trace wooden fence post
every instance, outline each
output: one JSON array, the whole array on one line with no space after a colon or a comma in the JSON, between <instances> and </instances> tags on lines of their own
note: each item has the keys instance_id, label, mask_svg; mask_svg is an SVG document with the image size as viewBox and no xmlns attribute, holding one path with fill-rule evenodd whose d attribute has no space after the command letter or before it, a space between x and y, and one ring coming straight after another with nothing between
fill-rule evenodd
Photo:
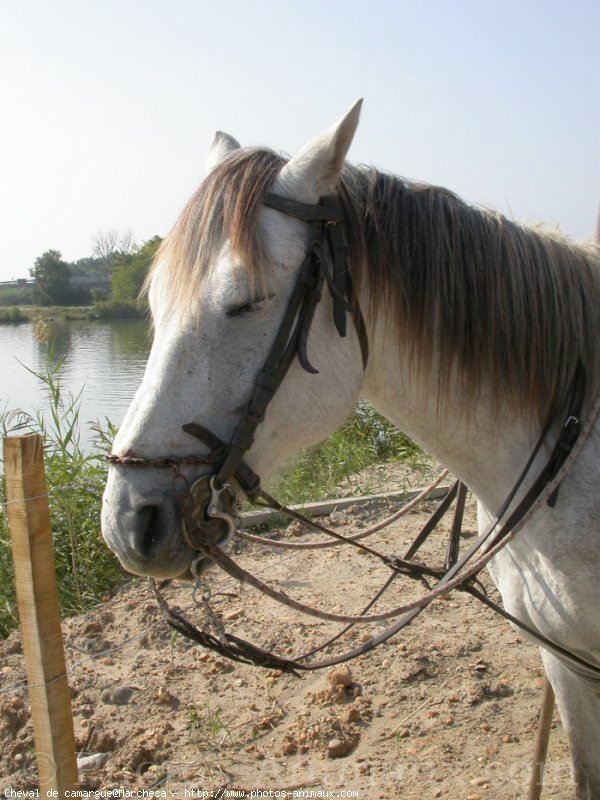
<instances>
[{"instance_id":1,"label":"wooden fence post","mask_svg":"<svg viewBox=\"0 0 600 800\"><path fill-rule=\"evenodd\" d=\"M544 681L544 688L533 761L529 789L528 800L540 800L542 794L543 780L543 773L545 768L555 701L554 691L546 674Z\"/></svg>"},{"instance_id":2,"label":"wooden fence post","mask_svg":"<svg viewBox=\"0 0 600 800\"><path fill-rule=\"evenodd\" d=\"M12 542L17 599L29 687L41 797L63 799L66 791L77 787L78 779L70 696L67 678L60 619L46 478L44 468L42 438L37 435L7 437L4 442L4 460L8 517Z\"/></svg>"}]
</instances>

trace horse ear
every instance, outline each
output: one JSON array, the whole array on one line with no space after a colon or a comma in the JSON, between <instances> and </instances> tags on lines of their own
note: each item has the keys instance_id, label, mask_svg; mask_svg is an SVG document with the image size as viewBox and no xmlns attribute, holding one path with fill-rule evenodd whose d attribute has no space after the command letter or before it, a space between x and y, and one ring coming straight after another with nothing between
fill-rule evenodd
<instances>
[{"instance_id":1,"label":"horse ear","mask_svg":"<svg viewBox=\"0 0 600 800\"><path fill-rule=\"evenodd\" d=\"M342 170L345 159L358 125L363 99L359 99L339 122L307 143L283 168L276 183L287 193L302 202L316 202L321 195L327 193L336 182Z\"/></svg>"},{"instance_id":2,"label":"horse ear","mask_svg":"<svg viewBox=\"0 0 600 800\"><path fill-rule=\"evenodd\" d=\"M211 145L207 154L205 165L207 173L215 167L226 157L235 150L240 149L240 145L237 140L228 134L218 130L214 135Z\"/></svg>"}]
</instances>

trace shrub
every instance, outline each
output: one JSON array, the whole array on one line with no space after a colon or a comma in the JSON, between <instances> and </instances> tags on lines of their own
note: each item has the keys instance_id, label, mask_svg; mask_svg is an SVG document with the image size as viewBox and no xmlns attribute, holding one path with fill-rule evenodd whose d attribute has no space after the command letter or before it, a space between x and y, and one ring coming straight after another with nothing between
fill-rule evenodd
<instances>
[{"instance_id":1,"label":"shrub","mask_svg":"<svg viewBox=\"0 0 600 800\"><path fill-rule=\"evenodd\" d=\"M14 287L0 288L0 306L33 305L33 286L16 286Z\"/></svg>"}]
</instances>

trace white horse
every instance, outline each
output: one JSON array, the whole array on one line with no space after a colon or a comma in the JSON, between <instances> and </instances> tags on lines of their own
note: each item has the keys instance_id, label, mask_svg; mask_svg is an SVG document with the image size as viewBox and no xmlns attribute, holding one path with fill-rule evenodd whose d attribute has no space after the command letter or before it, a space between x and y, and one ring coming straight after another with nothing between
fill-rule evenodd
<instances>
[{"instance_id":1,"label":"white horse","mask_svg":"<svg viewBox=\"0 0 600 800\"><path fill-rule=\"evenodd\" d=\"M600 384L600 260L597 248L574 245L558 235L522 227L496 214L468 206L447 190L413 183L373 169L351 167L344 162L359 121L360 102L336 125L310 141L289 161L265 149L242 149L229 135L217 133L208 155L208 174L161 248L149 278L149 298L154 324L154 340L145 375L113 445L120 462L110 467L103 508L103 536L129 572L166 578L187 574L196 552L184 541L172 470L160 463L163 456L202 456L208 448L181 429L184 423L196 421L227 442L233 433L281 322L309 244L309 223L264 204L266 192L314 206L324 194L335 192L346 219L354 295L365 322L370 348L365 367L356 326L342 339L334 325L332 294L326 290L314 313L306 354L319 373L313 375L295 358L269 406L245 459L255 472L266 477L297 450L328 437L347 417L361 396L462 478L479 500L481 526L501 507L548 419L557 419L514 503L523 495L546 458L564 413L576 364L584 368L588 383L581 416L585 422ZM600 666L600 428L596 423L562 485L555 506L545 505L491 563L491 571L508 612L590 664ZM578 798L600 799L600 682L593 670L577 669L544 648L541 653L570 740ZM210 471L197 463L179 466L190 480ZM124 463L129 456L155 461L144 469L131 469Z\"/></svg>"}]
</instances>

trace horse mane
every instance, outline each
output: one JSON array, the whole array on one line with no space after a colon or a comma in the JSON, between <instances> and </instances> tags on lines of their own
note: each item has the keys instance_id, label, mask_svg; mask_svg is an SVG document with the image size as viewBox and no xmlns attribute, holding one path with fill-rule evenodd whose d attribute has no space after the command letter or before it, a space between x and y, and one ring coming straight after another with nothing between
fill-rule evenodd
<instances>
[{"instance_id":1,"label":"horse mane","mask_svg":"<svg viewBox=\"0 0 600 800\"><path fill-rule=\"evenodd\" d=\"M441 400L457 376L475 394L484 381L497 403L508 399L542 420L563 409L576 365L581 361L592 384L598 384L598 354L600 350L600 249L574 243L559 233L521 225L495 212L471 206L446 189L410 181L372 168L346 166L335 188L346 217L353 278L358 289L367 287L372 320L383 311L391 317L405 352L425 371L434 365L438 372ZM258 234L258 218L265 196L286 159L266 148L236 150L210 173L185 208L157 255L156 264L165 262L171 307L189 308L223 241L228 237L233 255L246 268L251 285L264 281L266 259Z\"/></svg>"}]
</instances>

